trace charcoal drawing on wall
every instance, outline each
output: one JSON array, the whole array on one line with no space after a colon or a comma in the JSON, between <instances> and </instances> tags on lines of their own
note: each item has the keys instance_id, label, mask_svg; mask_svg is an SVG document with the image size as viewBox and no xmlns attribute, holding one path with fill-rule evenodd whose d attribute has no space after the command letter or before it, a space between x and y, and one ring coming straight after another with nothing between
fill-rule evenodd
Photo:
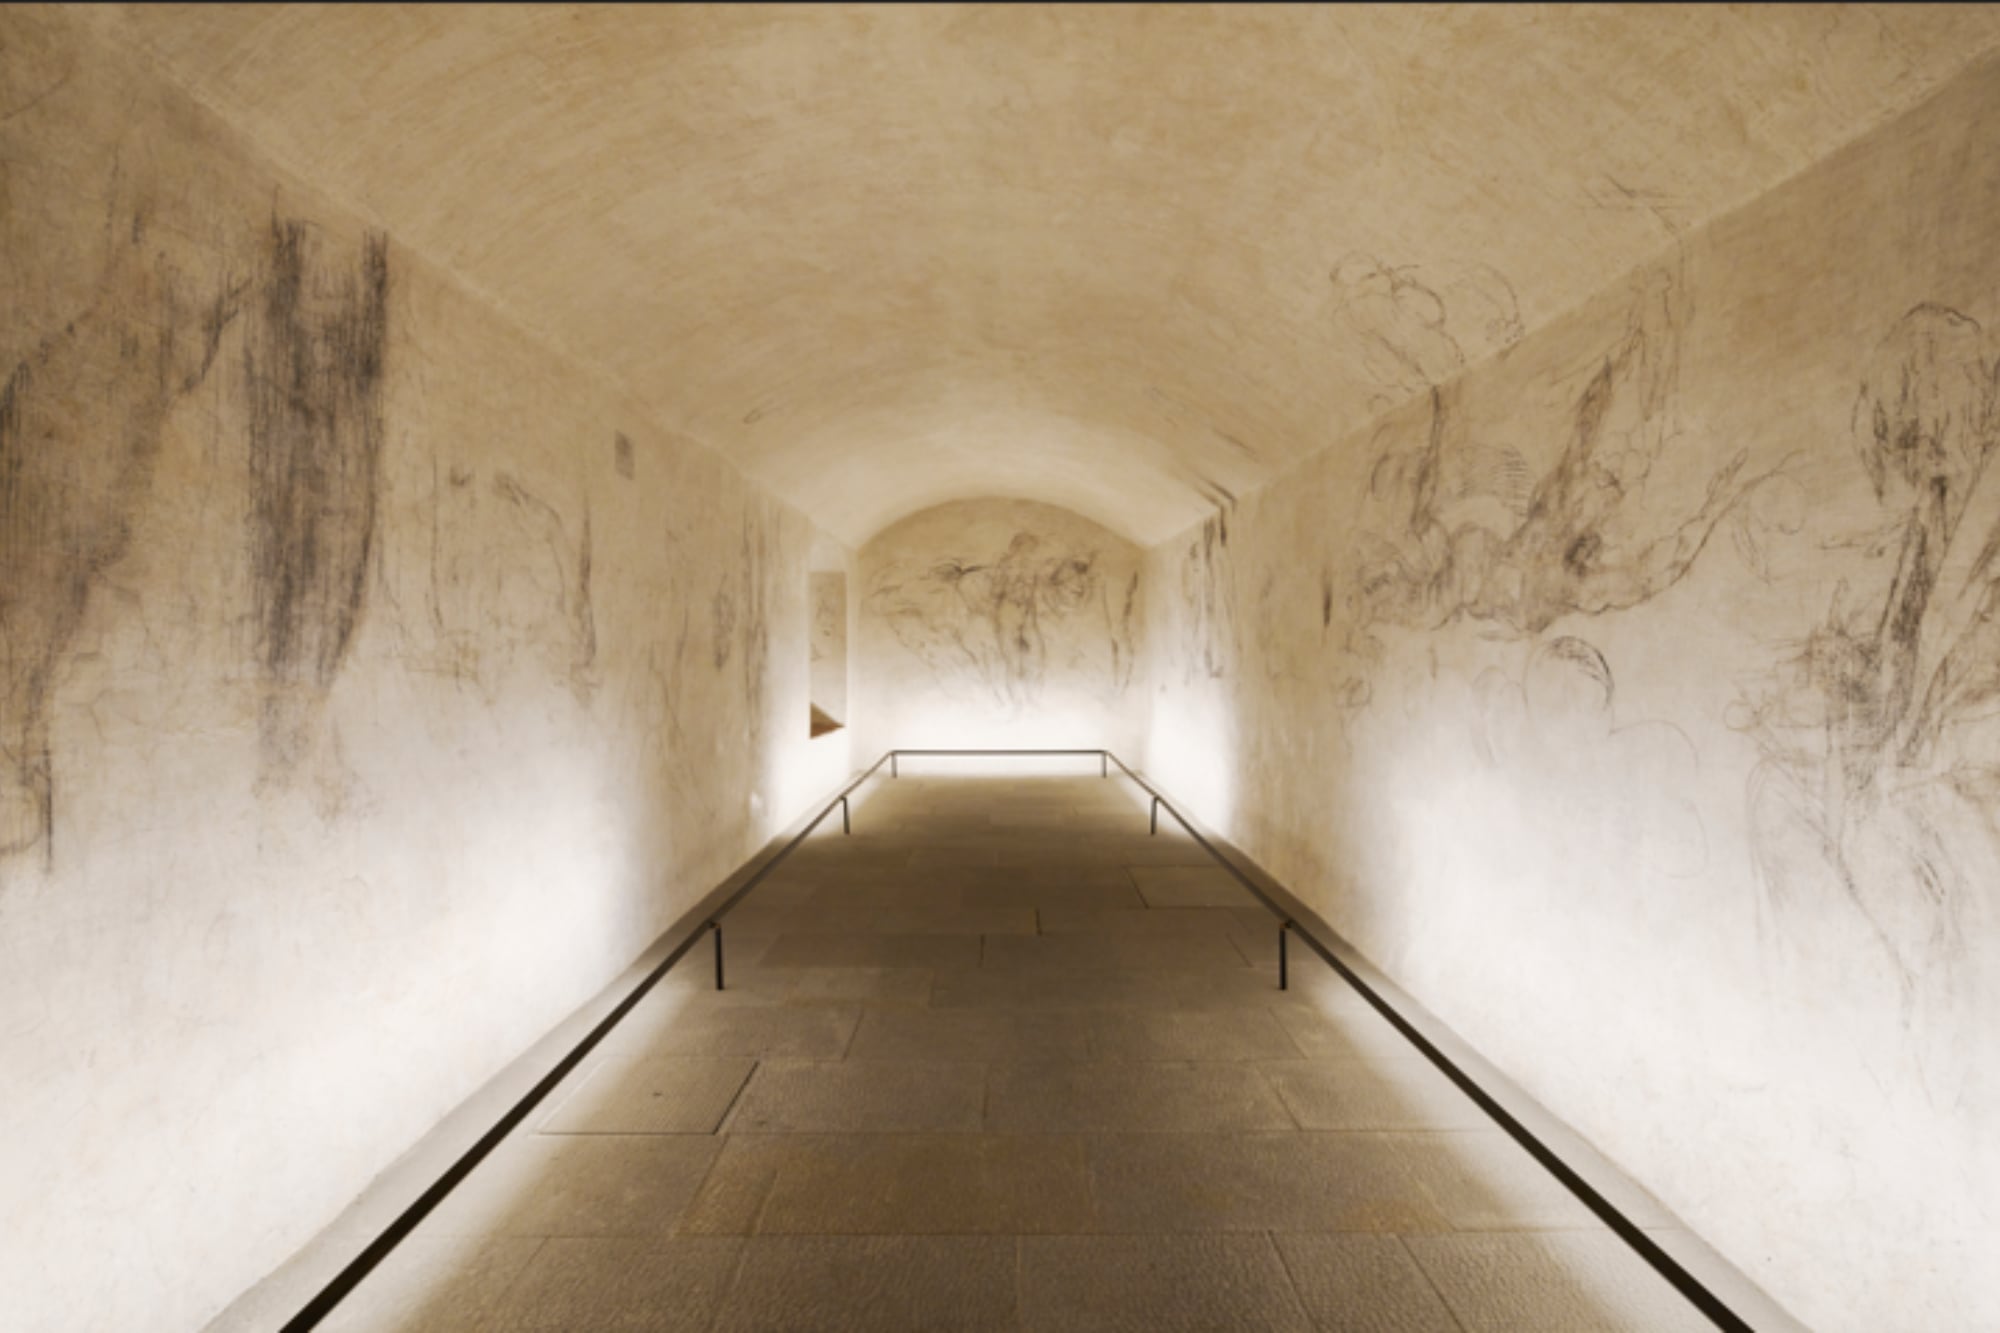
<instances>
[{"instance_id":1,"label":"charcoal drawing on wall","mask_svg":"<svg viewBox=\"0 0 2000 1333\"><path fill-rule=\"evenodd\" d=\"M269 237L268 267L246 353L249 412L250 541L256 657L265 682L260 724L266 778L288 775L308 752L321 707L346 658L364 612L376 535L384 429L382 404L388 317L389 268L386 238L370 233L354 257L326 253L335 248L308 222L274 218Z\"/></svg>"},{"instance_id":2,"label":"charcoal drawing on wall","mask_svg":"<svg viewBox=\"0 0 2000 1333\"><path fill-rule=\"evenodd\" d=\"M1364 535L1357 591L1362 643L1376 623L1434 630L1465 616L1522 636L1538 634L1563 617L1631 609L1661 594L1687 573L1722 520L1773 470L1745 477L1747 452L1739 450L1709 476L1705 495L1678 518L1644 519L1661 506L1647 495L1649 479L1665 455L1694 444L1681 429L1676 406L1681 340L1691 312L1684 265L1676 262L1641 275L1621 335L1602 353L1570 408L1566 434L1554 463L1537 477L1518 449L1479 443L1452 383L1433 382L1428 389L1428 431L1420 446L1383 452L1371 475L1369 495L1393 516L1391 522ZM1425 372L1462 363L1439 320L1430 353L1409 350L1402 362Z\"/></svg>"},{"instance_id":3,"label":"charcoal drawing on wall","mask_svg":"<svg viewBox=\"0 0 2000 1333\"><path fill-rule=\"evenodd\" d=\"M1751 820L1760 872L1774 912L1819 910L1827 893L1862 921L1905 987L1953 984L1967 897L1976 890L1961 866L1987 862L2000 844L2000 562L2000 489L1990 464L2000 437L1999 365L1978 322L1943 305L1913 307L1881 338L1867 364L1852 411L1852 441L1879 511L1879 522L1826 545L1859 547L1874 567L1866 587L1839 581L1823 615L1790 650L1778 671L1746 690L1734 722L1756 740L1764 760L1749 780ZM1964 851L1977 844L1988 855L1968 863Z\"/></svg>"},{"instance_id":4,"label":"charcoal drawing on wall","mask_svg":"<svg viewBox=\"0 0 2000 1333\"><path fill-rule=\"evenodd\" d=\"M139 513L147 502L166 424L177 403L204 383L242 300L242 288L227 281L204 285L186 278L151 232L146 206L114 210L106 236L107 256L88 304L11 369L0 395L0 857L39 851L45 864L53 862L58 760L51 752L49 708L60 671L100 578L126 554Z\"/></svg>"},{"instance_id":5,"label":"charcoal drawing on wall","mask_svg":"<svg viewBox=\"0 0 2000 1333\"><path fill-rule=\"evenodd\" d=\"M876 572L868 597L874 613L884 618L900 644L942 682L957 682L979 693L999 711L1022 713L1041 699L1052 665L1062 665L1075 635L1100 636L1121 683L1131 679L1133 594L1122 583L1115 593L1123 602L1115 607L1107 595L1096 550L1072 546L1048 534L1021 529L1010 534L1003 550L954 556L928 563L901 560Z\"/></svg>"}]
</instances>

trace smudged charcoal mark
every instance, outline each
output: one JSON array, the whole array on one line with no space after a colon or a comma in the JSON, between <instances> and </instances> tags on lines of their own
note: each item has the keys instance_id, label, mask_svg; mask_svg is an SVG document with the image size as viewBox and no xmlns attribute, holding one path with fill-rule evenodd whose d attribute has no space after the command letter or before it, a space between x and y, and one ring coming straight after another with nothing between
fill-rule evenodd
<instances>
[{"instance_id":1,"label":"smudged charcoal mark","mask_svg":"<svg viewBox=\"0 0 2000 1333\"><path fill-rule=\"evenodd\" d=\"M764 510L753 502L746 514L741 536L746 595L744 624L743 691L751 727L753 745L757 744L765 725L766 710L761 701L769 665L771 580L768 573L774 566L773 538Z\"/></svg>"},{"instance_id":2,"label":"smudged charcoal mark","mask_svg":"<svg viewBox=\"0 0 2000 1333\"><path fill-rule=\"evenodd\" d=\"M586 695L594 683L594 668L598 646L595 624L592 579L593 557L592 516L586 501L578 560L578 569L575 602L575 646L571 672L572 686Z\"/></svg>"},{"instance_id":3,"label":"smudged charcoal mark","mask_svg":"<svg viewBox=\"0 0 2000 1333\"><path fill-rule=\"evenodd\" d=\"M635 452L632 440L620 431L614 435L614 463L618 475L629 480L635 478L636 470Z\"/></svg>"},{"instance_id":4,"label":"smudged charcoal mark","mask_svg":"<svg viewBox=\"0 0 2000 1333\"><path fill-rule=\"evenodd\" d=\"M148 243L144 209L115 206L107 216L108 257L87 307L12 368L0 393L0 857L41 850L45 866L54 863L55 768L48 711L55 684L100 576L128 553L134 524L148 497L168 418L179 399L202 383L213 364L222 334L239 309L242 289L224 282L220 295L192 295L167 257Z\"/></svg>"},{"instance_id":5,"label":"smudged charcoal mark","mask_svg":"<svg viewBox=\"0 0 2000 1333\"><path fill-rule=\"evenodd\" d=\"M320 236L304 221L273 218L261 310L246 353L250 399L250 517L256 653L266 684L261 720L262 753L267 777L287 775L310 749L313 723L347 655L366 605L367 576L375 542L384 433L382 399L387 334L389 269L386 237L373 231L364 237L357 262L322 259Z\"/></svg>"},{"instance_id":6,"label":"smudged charcoal mark","mask_svg":"<svg viewBox=\"0 0 2000 1333\"><path fill-rule=\"evenodd\" d=\"M1236 436L1218 428L1212 428L1214 432L1223 442L1242 455L1254 461L1261 461L1261 456L1259 452Z\"/></svg>"},{"instance_id":7,"label":"smudged charcoal mark","mask_svg":"<svg viewBox=\"0 0 2000 1333\"><path fill-rule=\"evenodd\" d=\"M508 472L496 472L493 484L494 493L509 504L516 519L541 540L553 571L552 587L557 609L567 623L571 649L568 677L571 689L580 702L588 703L598 683L593 670L597 648L592 588L593 547L590 509L586 500L580 541L572 555L567 525L559 509L528 489Z\"/></svg>"},{"instance_id":8,"label":"smudged charcoal mark","mask_svg":"<svg viewBox=\"0 0 2000 1333\"><path fill-rule=\"evenodd\" d=\"M1102 587L1096 550L1059 549L1045 555L1050 539L1031 531L1017 531L999 557L982 561L953 556L917 573L899 565L877 572L869 601L889 622L899 641L943 682L960 682L987 693L998 707L1019 712L1038 701L1046 681L1049 627L1075 617L1085 605L1100 605Z\"/></svg>"},{"instance_id":9,"label":"smudged charcoal mark","mask_svg":"<svg viewBox=\"0 0 2000 1333\"><path fill-rule=\"evenodd\" d=\"M1121 692L1128 687L1136 670L1137 658L1135 623L1139 601L1140 573L1136 570L1127 581L1121 604L1115 616L1107 615L1111 651L1114 689Z\"/></svg>"},{"instance_id":10,"label":"smudged charcoal mark","mask_svg":"<svg viewBox=\"0 0 2000 1333\"><path fill-rule=\"evenodd\" d=\"M1190 682L1197 674L1213 679L1227 675L1228 650L1234 627L1233 589L1222 563L1226 560L1226 514L1219 512L1205 521L1183 558L1181 570L1182 600L1187 610L1186 670Z\"/></svg>"},{"instance_id":11,"label":"smudged charcoal mark","mask_svg":"<svg viewBox=\"0 0 2000 1333\"><path fill-rule=\"evenodd\" d=\"M726 575L711 601L712 662L715 669L720 672L727 666L733 653L737 610L735 594Z\"/></svg>"}]
</instances>

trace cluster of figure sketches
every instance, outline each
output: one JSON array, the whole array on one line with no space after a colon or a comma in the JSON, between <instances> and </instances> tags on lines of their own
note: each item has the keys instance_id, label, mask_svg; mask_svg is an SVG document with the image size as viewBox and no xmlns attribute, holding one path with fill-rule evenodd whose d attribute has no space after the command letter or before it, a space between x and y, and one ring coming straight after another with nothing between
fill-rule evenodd
<instances>
[{"instance_id":1,"label":"cluster of figure sketches","mask_svg":"<svg viewBox=\"0 0 2000 1333\"><path fill-rule=\"evenodd\" d=\"M1852 435L1883 521L1837 545L1860 546L1887 579L1868 592L1842 580L1832 591L1827 610L1772 677L1746 693L1734 721L1757 741L1764 760L1751 779L1751 820L1761 872L1777 911L1832 890L1866 925L1907 990L1924 975L1947 976L1963 949L1963 910L1971 889L1960 867L1968 845L2000 842L2000 732L1991 725L2000 714L2000 485L1990 464L2000 438L2000 395L1982 327L1960 312L1927 303L1907 312L1876 347L1853 408Z\"/></svg>"},{"instance_id":2,"label":"cluster of figure sketches","mask_svg":"<svg viewBox=\"0 0 2000 1333\"><path fill-rule=\"evenodd\" d=\"M1364 535L1357 602L1362 637L1377 623L1432 630L1466 616L1513 635L1535 636L1563 617L1629 609L1659 595L1685 575L1723 519L1777 469L1746 476L1747 451L1739 450L1710 475L1704 497L1680 517L1658 522L1647 497L1648 481L1662 457L1684 443L1675 408L1682 334L1689 316L1685 275L1677 263L1645 274L1619 338L1596 362L1569 412L1566 436L1554 464L1537 476L1517 449L1474 442L1459 401L1458 381L1430 380L1428 435L1418 447L1384 452L1371 475L1370 498L1394 516L1389 526ZM1411 349L1403 363L1429 376L1456 370L1463 361L1440 321L1422 326L1428 350Z\"/></svg>"},{"instance_id":3,"label":"cluster of figure sketches","mask_svg":"<svg viewBox=\"0 0 2000 1333\"><path fill-rule=\"evenodd\" d=\"M1021 712L1038 702L1048 677L1053 639L1066 630L1105 634L1115 669L1129 682L1133 649L1131 624L1136 604L1136 585L1116 590L1123 606L1114 606L1094 551L1064 549L1036 532L1018 531L1001 554L987 559L951 558L921 567L899 562L880 569L871 582L868 598L904 647L921 660L938 680L973 686L1003 710ZM1101 625L1085 625L1089 617L1101 617Z\"/></svg>"}]
</instances>

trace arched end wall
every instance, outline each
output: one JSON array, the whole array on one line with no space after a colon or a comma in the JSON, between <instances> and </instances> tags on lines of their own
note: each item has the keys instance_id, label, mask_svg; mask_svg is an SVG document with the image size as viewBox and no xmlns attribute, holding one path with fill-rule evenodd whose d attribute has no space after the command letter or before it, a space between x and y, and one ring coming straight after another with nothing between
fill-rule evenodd
<instances>
[{"instance_id":1,"label":"arched end wall","mask_svg":"<svg viewBox=\"0 0 2000 1333\"><path fill-rule=\"evenodd\" d=\"M1142 735L1145 693L1135 657L1143 641L1142 550L1115 533L1066 509L1011 498L949 502L910 516L875 535L857 553L857 644L854 669L857 757L890 748L1108 747L1130 751Z\"/></svg>"}]
</instances>

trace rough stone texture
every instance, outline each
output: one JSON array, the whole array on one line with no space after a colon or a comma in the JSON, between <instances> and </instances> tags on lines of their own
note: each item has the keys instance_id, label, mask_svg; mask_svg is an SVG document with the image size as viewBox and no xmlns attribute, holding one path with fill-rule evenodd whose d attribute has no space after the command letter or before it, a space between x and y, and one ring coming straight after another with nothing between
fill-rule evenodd
<instances>
[{"instance_id":1,"label":"rough stone texture","mask_svg":"<svg viewBox=\"0 0 2000 1333\"><path fill-rule=\"evenodd\" d=\"M1659 257L1571 314L1483 361L1484 314L1412 268L1381 291L1367 314L1380 345L1423 379L1421 398L1151 554L1147 583L1158 693L1147 766L1474 1045L1615 1159L1814 1328L2000 1326L2000 1144L1992 1052L2000 1047L2000 787L1995 786L2000 514L2000 259L1989 225L2000 205L2000 66L1989 58L1932 100L1711 227L1657 214Z\"/></svg>"},{"instance_id":2,"label":"rough stone texture","mask_svg":"<svg viewBox=\"0 0 2000 1333\"><path fill-rule=\"evenodd\" d=\"M904 519L875 536L857 554L858 588L855 708L861 753L872 755L892 746L935 748L1109 747L1131 753L1142 739L1146 696L1137 667L1142 635L1141 551L1122 537L1074 513L1027 501L993 499L945 504Z\"/></svg>"},{"instance_id":3,"label":"rough stone texture","mask_svg":"<svg viewBox=\"0 0 2000 1333\"><path fill-rule=\"evenodd\" d=\"M13 7L0 16L0 844L0 1218L0 1320L14 1330L194 1328L288 1257L450 1109L614 976L657 934L848 765L844 742L806 739L807 555L815 530L707 451L658 426L649 408L519 330L404 246L304 188L179 92L73 29L76 12Z\"/></svg>"}]
</instances>

